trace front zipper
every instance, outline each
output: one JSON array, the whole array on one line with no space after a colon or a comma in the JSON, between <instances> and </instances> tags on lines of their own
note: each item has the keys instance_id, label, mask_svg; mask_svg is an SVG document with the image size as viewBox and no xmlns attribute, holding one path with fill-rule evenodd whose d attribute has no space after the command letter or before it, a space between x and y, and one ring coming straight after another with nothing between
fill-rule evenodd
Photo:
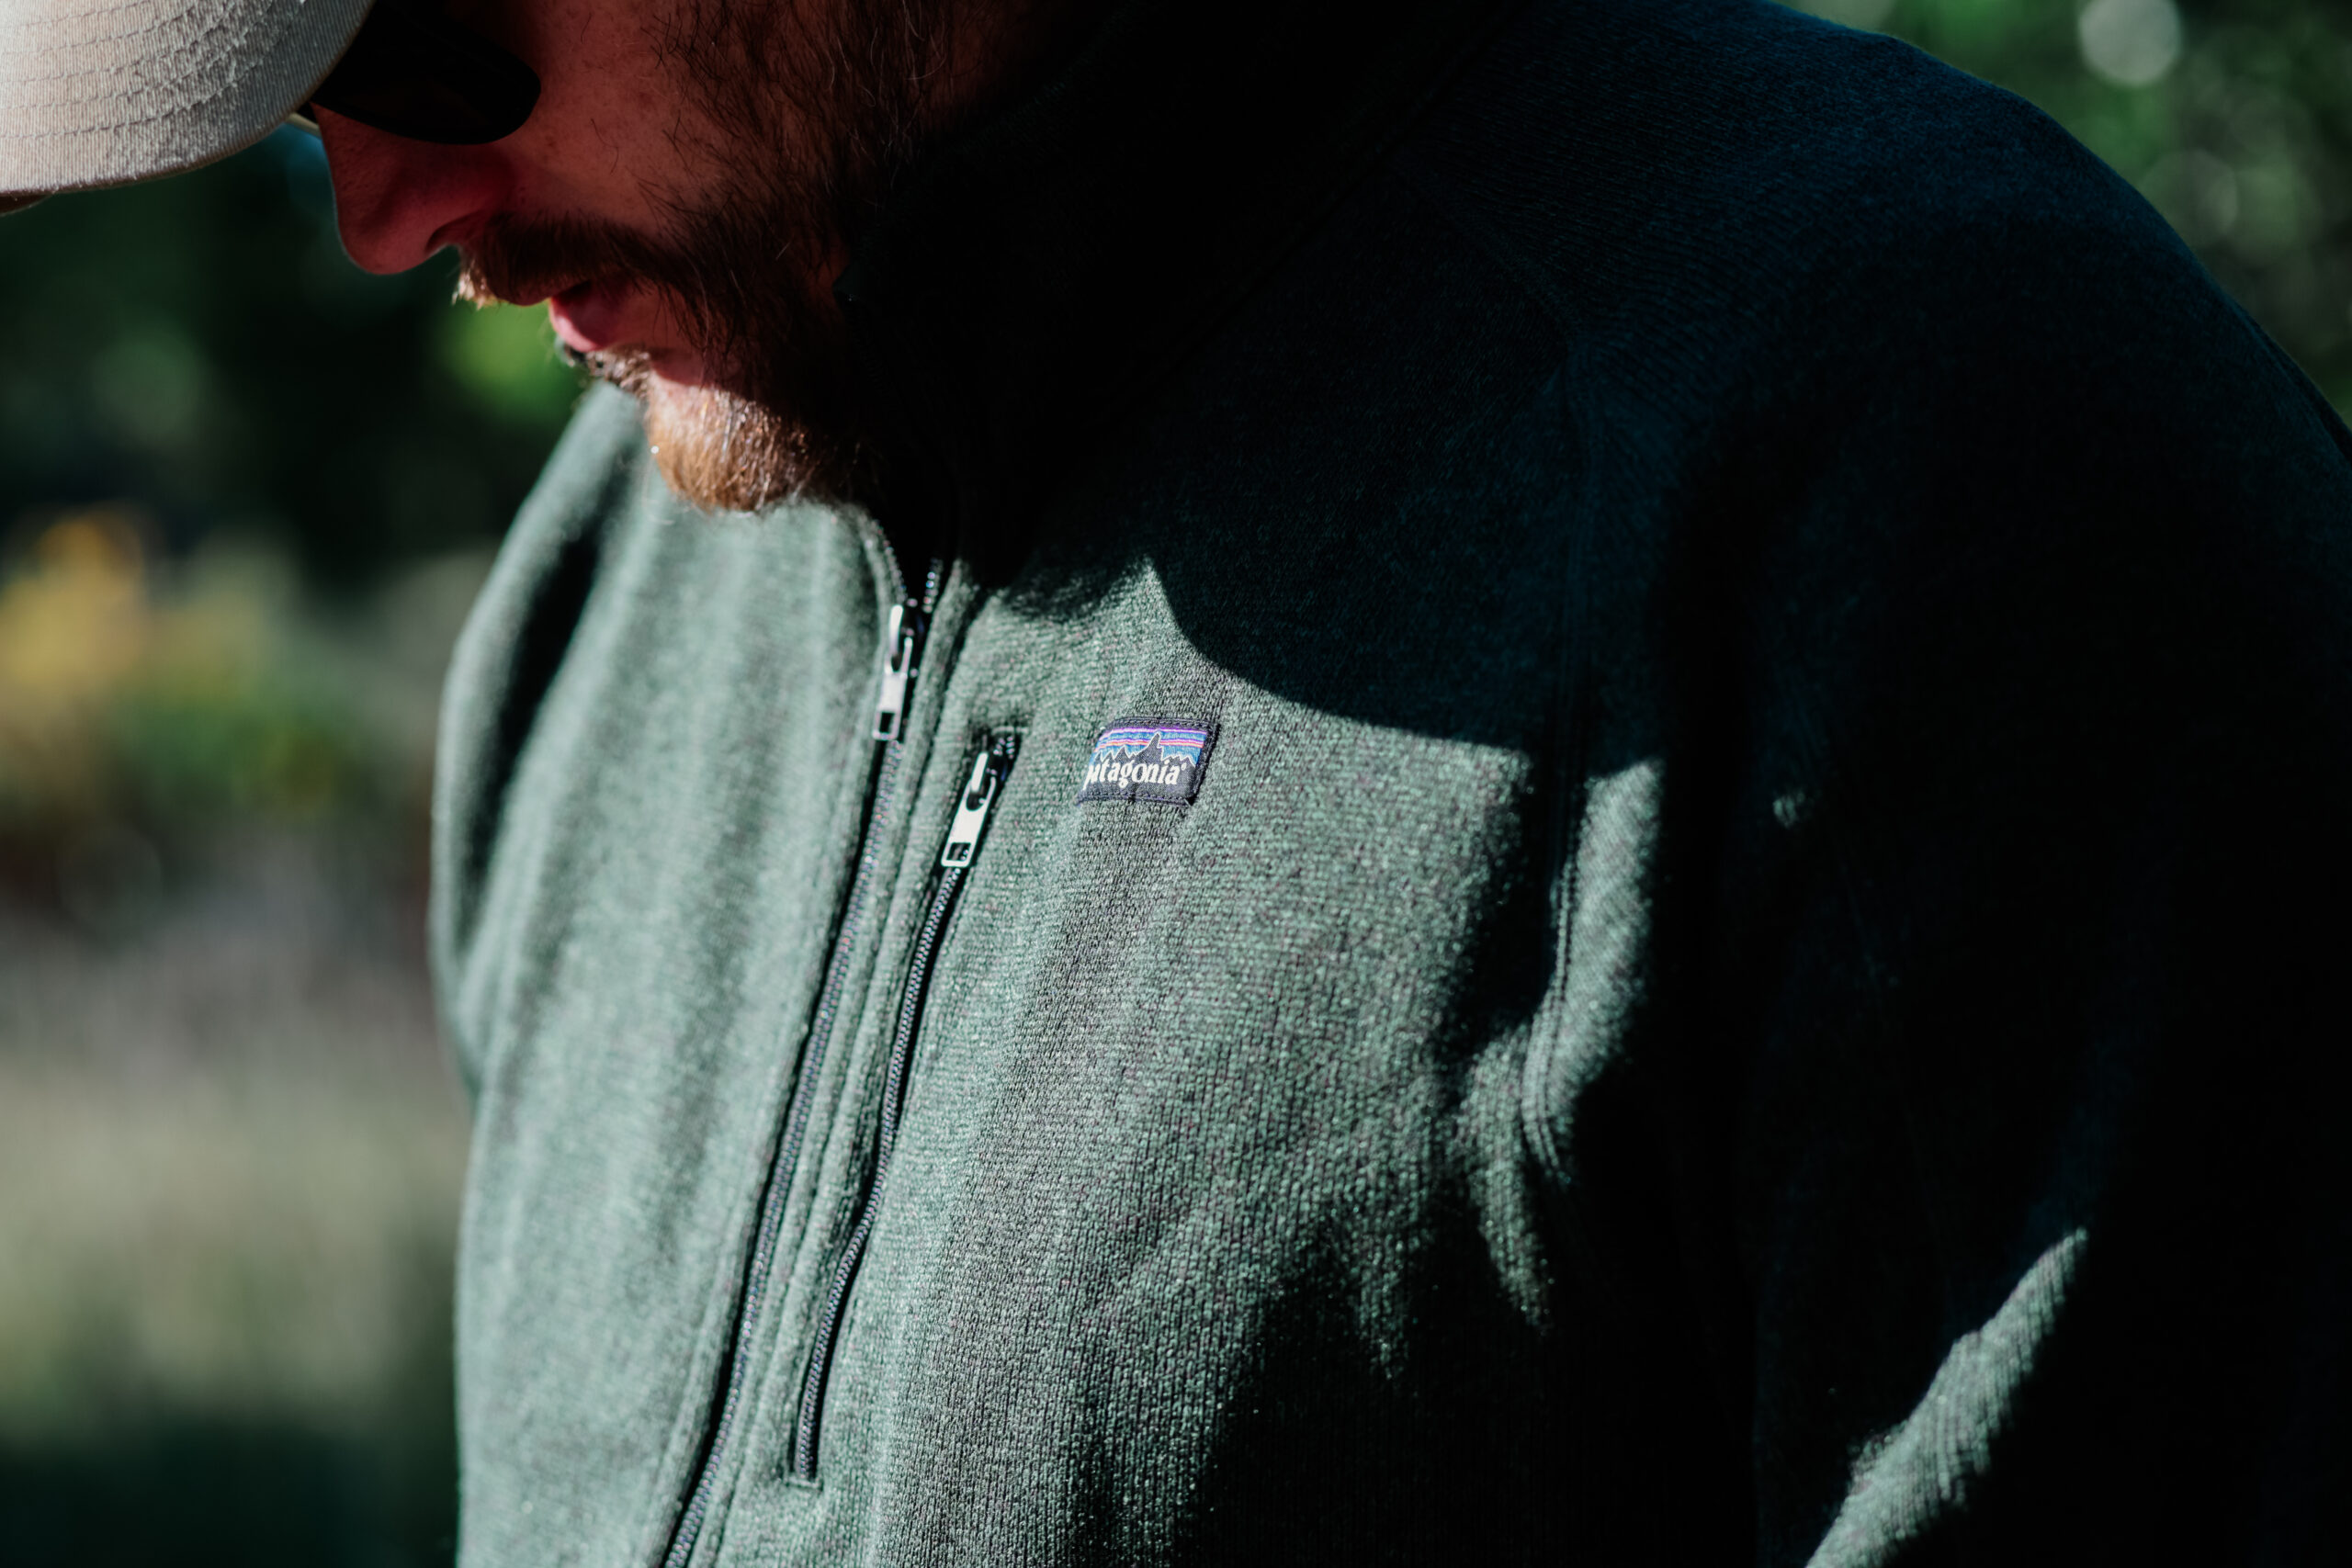
<instances>
[{"instance_id":1,"label":"front zipper","mask_svg":"<svg viewBox=\"0 0 2352 1568\"><path fill-rule=\"evenodd\" d=\"M883 1093L875 1161L856 1221L822 1304L803 1380L791 1460L792 1473L803 1482L815 1480L820 1424L827 1384L847 1301L876 1219L896 1143L923 1006L945 928L988 821L1017 752L1018 736L1006 731L994 736L974 761L939 859L940 876L912 952L900 998Z\"/></svg>"},{"instance_id":2,"label":"front zipper","mask_svg":"<svg viewBox=\"0 0 2352 1568\"><path fill-rule=\"evenodd\" d=\"M894 562L889 575L898 602L888 613L880 659L881 679L873 724L874 776L859 836L857 866L820 993L787 1117L767 1172L752 1252L738 1303L724 1370L724 1391L703 1456L663 1560L663 1568L686 1568L710 1506L741 1410L748 1353L760 1325L797 1158L811 1113L815 1086L828 1047L879 860L878 829L888 816L903 758L902 722L930 613L935 606L944 572L944 561L932 561L921 600L909 603Z\"/></svg>"}]
</instances>

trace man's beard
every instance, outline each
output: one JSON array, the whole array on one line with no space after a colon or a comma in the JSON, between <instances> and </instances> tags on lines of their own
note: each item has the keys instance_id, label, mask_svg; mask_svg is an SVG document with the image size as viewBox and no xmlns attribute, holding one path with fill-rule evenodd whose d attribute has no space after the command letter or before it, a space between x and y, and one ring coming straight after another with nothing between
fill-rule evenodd
<instances>
[{"instance_id":1,"label":"man's beard","mask_svg":"<svg viewBox=\"0 0 2352 1568\"><path fill-rule=\"evenodd\" d=\"M651 454L671 487L697 505L715 510L753 510L804 492L842 500L863 490L865 454L852 409L845 335L838 310L812 296L808 277L817 252L807 234L777 232L794 212L776 192L757 204L739 197L731 210L682 214L679 240L657 243L631 230L563 220L530 224L498 219L462 252L459 296L480 305L543 293L548 284L579 277L626 278L663 293L708 372L725 385L684 386L655 375L649 352L631 346L572 357L588 371L640 399Z\"/></svg>"},{"instance_id":2,"label":"man's beard","mask_svg":"<svg viewBox=\"0 0 2352 1568\"><path fill-rule=\"evenodd\" d=\"M727 172L712 189L665 202L672 220L666 235L573 220L496 220L462 250L458 296L478 304L537 297L585 278L626 279L662 294L716 385L685 387L654 375L650 355L630 345L581 357L589 370L641 399L650 448L664 477L684 498L709 509L752 510L804 493L832 500L864 497L875 483L875 454L860 428L844 321L820 281L826 259L852 243L910 160L928 116L925 88L944 54L947 0L684 0L651 40L705 114L676 140L691 164Z\"/></svg>"}]
</instances>

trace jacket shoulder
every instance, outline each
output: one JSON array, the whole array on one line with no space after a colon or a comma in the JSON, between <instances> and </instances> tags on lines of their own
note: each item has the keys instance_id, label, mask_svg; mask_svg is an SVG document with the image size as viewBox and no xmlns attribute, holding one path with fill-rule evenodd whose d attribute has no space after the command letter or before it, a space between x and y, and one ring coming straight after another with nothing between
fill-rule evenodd
<instances>
[{"instance_id":1,"label":"jacket shoulder","mask_svg":"<svg viewBox=\"0 0 2352 1568\"><path fill-rule=\"evenodd\" d=\"M2212 287L2186 248L2129 186L2037 108L1893 39L1853 32L1759 0L1537 0L1473 60L1400 157L1400 171L1573 331L1611 331L1637 320L1645 336L1703 336L1716 357L1792 314L1837 335L1836 307L1869 306L1871 292L2000 258L1994 286L2023 281L2039 269L2080 265Z\"/></svg>"},{"instance_id":2,"label":"jacket shoulder","mask_svg":"<svg viewBox=\"0 0 2352 1568\"><path fill-rule=\"evenodd\" d=\"M445 690L436 762L430 927L431 953L447 1031L470 1090L475 1077L464 1020L469 953L480 919L481 892L517 761L586 604L609 532L642 483L645 457L641 422L633 399L601 386L586 396L518 514L455 649Z\"/></svg>"}]
</instances>

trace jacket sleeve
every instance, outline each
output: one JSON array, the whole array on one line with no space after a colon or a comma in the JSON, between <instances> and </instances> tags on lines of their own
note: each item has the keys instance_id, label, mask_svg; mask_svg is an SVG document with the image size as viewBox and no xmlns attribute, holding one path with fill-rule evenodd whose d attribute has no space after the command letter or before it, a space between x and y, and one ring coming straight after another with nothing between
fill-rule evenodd
<instances>
[{"instance_id":1,"label":"jacket sleeve","mask_svg":"<svg viewBox=\"0 0 2352 1568\"><path fill-rule=\"evenodd\" d=\"M2352 1489L2352 1179L2336 1065L2352 1039L2344 979L2352 973L2352 471L2344 428L2312 389L2190 262L2074 235L1979 231L1883 296L1896 301L1724 480L1704 539L1659 570L1659 728L1652 756L1591 771L1568 903L1566 1043L1531 1072L1539 1131L1602 1239L1686 1297L1687 1359L1712 1367L1759 1562L2310 1562L2341 1551Z\"/></svg>"},{"instance_id":2,"label":"jacket sleeve","mask_svg":"<svg viewBox=\"0 0 2352 1568\"><path fill-rule=\"evenodd\" d=\"M429 950L444 1032L469 1101L480 1089L484 1016L493 1006L500 981L477 942L510 784L593 586L607 521L642 476L642 434L634 405L625 394L603 388L589 394L521 511L460 637L445 687L435 778Z\"/></svg>"},{"instance_id":3,"label":"jacket sleeve","mask_svg":"<svg viewBox=\"0 0 2352 1568\"><path fill-rule=\"evenodd\" d=\"M1723 944L1707 958L1736 1010L1707 1022L1733 1049L1747 1080L1729 1190L1753 1318L1752 1471L1768 1562L2311 1561L2341 1539L2346 1488L2347 1141L2333 1069L2347 1042L2346 894L2352 889L2352 484L2342 426L2262 336L2190 268L2057 234L1979 236L1982 256L1945 256L1914 327L1891 330L1886 370L1861 382L1744 593L1762 680L1738 698L1754 737L1726 781Z\"/></svg>"}]
</instances>

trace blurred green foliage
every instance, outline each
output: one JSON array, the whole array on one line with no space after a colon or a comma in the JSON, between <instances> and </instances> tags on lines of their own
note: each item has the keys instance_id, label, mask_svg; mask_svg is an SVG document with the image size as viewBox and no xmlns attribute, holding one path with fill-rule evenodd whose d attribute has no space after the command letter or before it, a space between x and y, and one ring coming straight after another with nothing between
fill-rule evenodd
<instances>
[{"instance_id":1,"label":"blurred green foliage","mask_svg":"<svg viewBox=\"0 0 2352 1568\"><path fill-rule=\"evenodd\" d=\"M121 934L172 886L201 878L226 842L257 832L301 835L330 850L345 870L379 882L421 886L435 705L447 644L488 563L484 548L453 551L383 571L375 581L326 599L309 588L283 554L235 535L213 536L175 558L161 549L152 516L119 503L40 515L0 583L0 895L59 910L96 932Z\"/></svg>"},{"instance_id":2,"label":"blurred green foliage","mask_svg":"<svg viewBox=\"0 0 2352 1568\"><path fill-rule=\"evenodd\" d=\"M366 276L341 254L319 143L288 129L238 157L189 175L130 188L60 197L0 224L0 530L29 510L130 502L153 518L174 551L222 530L283 546L308 578L337 590L364 582L405 560L497 537L577 398L575 377L558 362L543 312L452 307L447 257L398 278Z\"/></svg>"},{"instance_id":3,"label":"blurred green foliage","mask_svg":"<svg viewBox=\"0 0 2352 1568\"><path fill-rule=\"evenodd\" d=\"M495 539L578 395L537 312L453 307L447 269L369 278L341 256L316 142L288 131L220 166L147 186L59 198L0 223L0 1563L366 1565L447 1562L455 1506L447 1321L463 1117L435 1043L418 932L434 705L447 644Z\"/></svg>"},{"instance_id":4,"label":"blurred green foliage","mask_svg":"<svg viewBox=\"0 0 2352 1568\"><path fill-rule=\"evenodd\" d=\"M0 834L73 826L76 820L124 816L198 821L254 813L283 818L311 818L345 795L366 770L365 738L313 661L287 648L286 585L261 561L241 564L200 557L178 592L158 593L133 515L116 508L70 513L40 531L19 570L0 590Z\"/></svg>"}]
</instances>

